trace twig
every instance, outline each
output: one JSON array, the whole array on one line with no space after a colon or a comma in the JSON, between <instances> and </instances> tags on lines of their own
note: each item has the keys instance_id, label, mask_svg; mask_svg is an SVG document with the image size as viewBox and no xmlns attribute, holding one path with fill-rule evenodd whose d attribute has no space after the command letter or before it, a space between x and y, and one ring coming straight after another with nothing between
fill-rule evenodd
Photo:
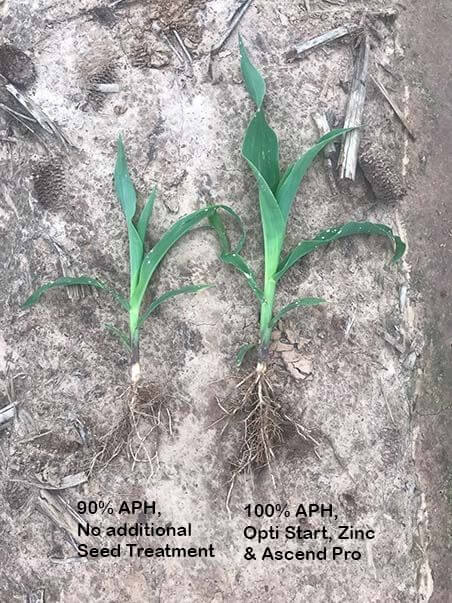
<instances>
[{"instance_id":1,"label":"twig","mask_svg":"<svg viewBox=\"0 0 452 603\"><path fill-rule=\"evenodd\" d=\"M361 133L359 128L362 124L362 118L366 95L366 83L368 71L370 48L368 34L363 34L360 45L354 68L354 72L347 104L346 115L344 125L345 128L356 128L346 134L343 139L341 153L339 162L341 167L340 176L342 179L346 178L351 180L355 179Z\"/></svg>"},{"instance_id":2,"label":"twig","mask_svg":"<svg viewBox=\"0 0 452 603\"><path fill-rule=\"evenodd\" d=\"M13 419L16 413L16 404L12 403L0 409L0 427L1 429L3 425L7 423Z\"/></svg>"},{"instance_id":3,"label":"twig","mask_svg":"<svg viewBox=\"0 0 452 603\"><path fill-rule=\"evenodd\" d=\"M168 46L174 53L182 64L184 63L184 59L183 57L178 50L174 45L158 23L154 22L153 21L152 27L153 31L158 35L162 37Z\"/></svg>"},{"instance_id":4,"label":"twig","mask_svg":"<svg viewBox=\"0 0 452 603\"><path fill-rule=\"evenodd\" d=\"M92 539L86 536L79 536L79 526L86 527L86 522L64 499L60 494L54 493L48 490L40 489L38 498L39 510L45 515L58 527L64 530L68 535L72 543L82 542L89 544L93 544Z\"/></svg>"},{"instance_id":5,"label":"twig","mask_svg":"<svg viewBox=\"0 0 452 603\"><path fill-rule=\"evenodd\" d=\"M399 298L399 308L401 313L403 313L405 309L407 301L407 296L408 288L406 284L403 284L400 289Z\"/></svg>"},{"instance_id":6,"label":"twig","mask_svg":"<svg viewBox=\"0 0 452 603\"><path fill-rule=\"evenodd\" d=\"M83 471L78 473L66 476L57 484L52 484L36 480L34 481L26 479L12 478L8 481L15 483L23 483L40 489L52 491L58 491L75 487L86 482L88 478L87 474ZM36 438L30 438L30 439L21 441L20 443L27 441L31 441ZM40 434L41 436L46 434Z\"/></svg>"},{"instance_id":7,"label":"twig","mask_svg":"<svg viewBox=\"0 0 452 603\"><path fill-rule=\"evenodd\" d=\"M223 47L235 29L249 7L252 1L253 0L245 0L238 8L228 20L229 26L219 43L218 43L211 49L210 54L211 58L219 52Z\"/></svg>"},{"instance_id":8,"label":"twig","mask_svg":"<svg viewBox=\"0 0 452 603\"><path fill-rule=\"evenodd\" d=\"M70 141L54 123L40 108L37 104L14 87L9 80L0 74L0 83L5 90L9 93L24 110L24 114L16 112L14 109L3 104L2 107L14 115L27 129L31 130L36 137L40 139L39 135L21 120L24 119L40 126L42 130L55 137L62 143L65 148L72 146Z\"/></svg>"},{"instance_id":9,"label":"twig","mask_svg":"<svg viewBox=\"0 0 452 603\"><path fill-rule=\"evenodd\" d=\"M6 105L2 103L0 103L0 107L4 109L6 111L12 114L18 118L20 118L30 122L34 123L35 120L33 118L13 109L13 108Z\"/></svg>"},{"instance_id":10,"label":"twig","mask_svg":"<svg viewBox=\"0 0 452 603\"><path fill-rule=\"evenodd\" d=\"M324 162L330 187L334 195L338 192L335 176L333 161L336 154L334 143L330 142L325 148L323 152L324 154ZM318 114L312 116L319 133L321 137L330 131L330 128L326 114Z\"/></svg>"},{"instance_id":11,"label":"twig","mask_svg":"<svg viewBox=\"0 0 452 603\"><path fill-rule=\"evenodd\" d=\"M0 103L0 108L1 108L8 113L30 132L37 137L40 141L45 147L45 144L40 136L36 134L36 132L23 120L29 120L29 118L14 110L8 106L3 103Z\"/></svg>"},{"instance_id":12,"label":"twig","mask_svg":"<svg viewBox=\"0 0 452 603\"><path fill-rule=\"evenodd\" d=\"M172 423L172 419L171 414L168 408L166 408L166 412L168 417L168 428L170 436L173 437Z\"/></svg>"},{"instance_id":13,"label":"twig","mask_svg":"<svg viewBox=\"0 0 452 603\"><path fill-rule=\"evenodd\" d=\"M353 15L361 13L366 16L381 18L390 18L394 19L400 14L397 10L392 7L384 7L380 9L372 10L367 9L362 6L358 6L355 8L349 8L350 11ZM312 18L321 18L327 16L332 16L338 13L344 13L344 7L342 4L340 7L329 9L315 10L310 12L309 17ZM305 18L309 16L306 14Z\"/></svg>"},{"instance_id":14,"label":"twig","mask_svg":"<svg viewBox=\"0 0 452 603\"><path fill-rule=\"evenodd\" d=\"M182 39L176 29L171 29L172 32L181 49L183 54L187 60L190 65L191 67L193 63L193 60L189 51L186 47Z\"/></svg>"},{"instance_id":15,"label":"twig","mask_svg":"<svg viewBox=\"0 0 452 603\"><path fill-rule=\"evenodd\" d=\"M362 28L355 24L350 24L348 25L344 25L329 31L297 45L286 53L286 58L287 62L291 62L295 60L300 59L303 54L308 51L343 37L350 34L359 32Z\"/></svg>"},{"instance_id":16,"label":"twig","mask_svg":"<svg viewBox=\"0 0 452 603\"><path fill-rule=\"evenodd\" d=\"M375 77L371 74L371 79L379 91L392 108L395 114L403 126L406 130L412 140L415 141L416 137L415 135L407 124L402 112L394 100L390 96L387 90L381 81L380 81Z\"/></svg>"},{"instance_id":17,"label":"twig","mask_svg":"<svg viewBox=\"0 0 452 603\"><path fill-rule=\"evenodd\" d=\"M105 94L118 93L120 92L120 87L118 83L95 83L90 86L90 90L100 92Z\"/></svg>"},{"instance_id":18,"label":"twig","mask_svg":"<svg viewBox=\"0 0 452 603\"><path fill-rule=\"evenodd\" d=\"M28 443L45 436L51 434L53 430L47 430L43 432L41 432L36 434L20 440L16 443L21 444Z\"/></svg>"},{"instance_id":19,"label":"twig","mask_svg":"<svg viewBox=\"0 0 452 603\"><path fill-rule=\"evenodd\" d=\"M356 318L356 312L354 312L353 315L348 318L344 334L345 339L347 339L349 336L351 330Z\"/></svg>"}]
</instances>

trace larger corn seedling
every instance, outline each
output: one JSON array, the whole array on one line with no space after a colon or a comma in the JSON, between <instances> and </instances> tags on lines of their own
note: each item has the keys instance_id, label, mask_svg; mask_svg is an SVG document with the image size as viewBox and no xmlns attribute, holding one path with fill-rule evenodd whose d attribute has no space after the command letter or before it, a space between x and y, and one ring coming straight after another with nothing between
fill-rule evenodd
<instances>
[{"instance_id":1,"label":"larger corn seedling","mask_svg":"<svg viewBox=\"0 0 452 603\"><path fill-rule=\"evenodd\" d=\"M113 334L117 336L130 351L131 365L131 383L135 388L140 378L139 345L139 333L144 321L164 302L182 293L196 293L210 285L190 285L169 291L153 299L142 313L141 310L145 296L155 271L168 252L179 239L192 230L203 220L212 216L222 209L240 221L237 215L227 206L209 206L194 212L178 220L150 250L146 251L146 243L148 227L152 215L156 192L155 188L136 219L137 203L136 193L129 174L125 152L121 138L119 138L115 171L115 190L125 217L128 232L129 246L130 286L128 300L111 286L95 278L84 276L59 278L38 288L23 304L24 308L30 307L37 302L46 291L52 288L80 285L88 285L109 292L128 315L129 334L112 325L106 325ZM243 245L243 234L238 248Z\"/></svg>"},{"instance_id":2,"label":"larger corn seedling","mask_svg":"<svg viewBox=\"0 0 452 603\"><path fill-rule=\"evenodd\" d=\"M263 235L264 257L263 287L259 285L257 277L249 265L239 253L231 250L229 240L220 215L216 213L208 218L216 230L220 243L222 261L233 266L244 275L260 305L260 322L259 341L255 344L246 344L240 350L237 358L239 366L246 353L257 347L257 365L255 370L241 382L248 387L241 403L230 414L244 413L245 439L238 459L233 479L242 471L253 466L268 466L274 456L273 447L282 439L284 423L290 422L299 434L308 437L308 432L297 423L291 420L274 399L272 387L268 377L269 353L272 332L277 322L293 309L325 303L323 299L310 297L297 299L278 310L274 310L275 294L282 277L301 259L318 248L350 235L381 235L388 238L395 247L393 261L397 261L405 252L405 244L387 226L368 222L350 222L321 231L312 240L303 240L286 254L282 254L289 215L299 186L311 163L327 144L347 131L342 129L333 130L322 137L296 161L288 166L284 172L280 172L278 138L267 122L263 108L266 89L265 81L251 62L240 38L241 68L245 85L257 109L246 131L242 149L242 153L256 179L259 192L259 204Z\"/></svg>"}]
</instances>

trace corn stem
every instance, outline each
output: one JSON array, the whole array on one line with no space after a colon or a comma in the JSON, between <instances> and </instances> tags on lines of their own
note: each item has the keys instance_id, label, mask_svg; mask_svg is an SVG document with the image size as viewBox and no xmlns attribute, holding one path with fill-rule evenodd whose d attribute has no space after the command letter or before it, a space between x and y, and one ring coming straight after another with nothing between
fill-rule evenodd
<instances>
[{"instance_id":1,"label":"corn stem","mask_svg":"<svg viewBox=\"0 0 452 603\"><path fill-rule=\"evenodd\" d=\"M131 350L130 362L131 380L132 386L136 386L140 378L139 348L139 331L138 327L139 315L139 305L131 303L129 313L130 346Z\"/></svg>"},{"instance_id":2,"label":"corn stem","mask_svg":"<svg viewBox=\"0 0 452 603\"><path fill-rule=\"evenodd\" d=\"M270 325L272 319L276 288L276 283L275 278L271 277L265 279L264 292L264 300L261 305L260 316L260 339L259 356L266 357L268 353L268 349L270 344L272 331Z\"/></svg>"},{"instance_id":3,"label":"corn stem","mask_svg":"<svg viewBox=\"0 0 452 603\"><path fill-rule=\"evenodd\" d=\"M130 371L131 383L134 388L140 380L141 374L139 352L139 341L137 336L132 343L130 362Z\"/></svg>"}]
</instances>

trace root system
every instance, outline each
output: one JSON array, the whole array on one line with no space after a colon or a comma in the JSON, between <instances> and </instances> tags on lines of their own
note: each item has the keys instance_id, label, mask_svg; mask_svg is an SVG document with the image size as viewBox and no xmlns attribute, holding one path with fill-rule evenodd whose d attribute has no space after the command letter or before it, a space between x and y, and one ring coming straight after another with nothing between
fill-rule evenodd
<instances>
[{"instance_id":1,"label":"root system","mask_svg":"<svg viewBox=\"0 0 452 603\"><path fill-rule=\"evenodd\" d=\"M273 469L273 463L276 457L276 450L284 443L286 434L293 431L304 440L309 442L316 448L320 443L312 437L308 429L288 415L277 399L269 376L270 372L268 364L259 362L255 370L244 378L236 387L241 393L238 402L234 402L231 407L227 409L220 405L224 415L220 420L226 420L222 433L234 422L240 425L242 429L239 452L232 463L232 469L226 503L226 508L230 511L229 505L232 492L237 478L243 473L252 473L264 469L268 469L275 488L276 481Z\"/></svg>"},{"instance_id":2,"label":"root system","mask_svg":"<svg viewBox=\"0 0 452 603\"><path fill-rule=\"evenodd\" d=\"M99 438L97 449L89 467L89 474L102 471L117 457L124 451L132 464L132 470L140 463L147 463L151 468L151 478L159 464L158 452L162 433L173 434L171 413L165 404L165 400L153 386L130 386L121 397L121 410L119 416L108 431Z\"/></svg>"}]
</instances>

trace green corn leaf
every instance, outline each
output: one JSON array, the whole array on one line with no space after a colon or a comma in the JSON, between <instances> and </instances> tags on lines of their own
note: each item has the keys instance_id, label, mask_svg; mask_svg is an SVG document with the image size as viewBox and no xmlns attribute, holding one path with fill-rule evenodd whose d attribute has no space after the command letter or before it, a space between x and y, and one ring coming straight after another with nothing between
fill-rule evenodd
<instances>
[{"instance_id":1,"label":"green corn leaf","mask_svg":"<svg viewBox=\"0 0 452 603\"><path fill-rule=\"evenodd\" d=\"M140 215L136 228L139 235L144 245L146 236L148 228L149 222L152 215L153 209L154 204L157 193L156 187L155 186L147 200Z\"/></svg>"},{"instance_id":2,"label":"green corn leaf","mask_svg":"<svg viewBox=\"0 0 452 603\"><path fill-rule=\"evenodd\" d=\"M119 135L117 145L117 157L114 176L115 188L116 194L119 200L127 222L130 223L135 214L136 208L136 195L134 187L128 171L127 161L123 142L121 137Z\"/></svg>"},{"instance_id":3,"label":"green corn leaf","mask_svg":"<svg viewBox=\"0 0 452 603\"><path fill-rule=\"evenodd\" d=\"M247 129L242 147L242 154L248 161L252 163L261 174L267 183L274 194L278 186L280 174L279 161L279 150L278 139L274 131L267 123L263 110L261 109L256 112Z\"/></svg>"},{"instance_id":4,"label":"green corn leaf","mask_svg":"<svg viewBox=\"0 0 452 603\"><path fill-rule=\"evenodd\" d=\"M212 211L209 217L209 223L215 230L219 239L220 245L220 253L227 253L231 252L238 254L240 253L244 246L246 238L246 233L243 221L237 213L228 206L222 205L217 205L211 206ZM240 237L238 243L232 252L228 236L218 210L221 209L230 215L238 222L240 229Z\"/></svg>"},{"instance_id":5,"label":"green corn leaf","mask_svg":"<svg viewBox=\"0 0 452 603\"><path fill-rule=\"evenodd\" d=\"M265 94L265 82L260 74L250 61L243 43L240 37L239 41L241 57L241 66L246 88L255 102L258 109L247 129L242 147L242 154L260 173L267 183L272 192L275 192L279 181L279 148L277 136L267 122L262 108L262 104Z\"/></svg>"},{"instance_id":6,"label":"green corn leaf","mask_svg":"<svg viewBox=\"0 0 452 603\"><path fill-rule=\"evenodd\" d=\"M275 270L278 262L284 236L285 226L285 222L278 203L266 178L260 171L258 165L254 162L259 160L257 154L246 141L247 135L245 135L245 141L242 148L242 153L252 170L256 178L259 188L260 207L264 239L266 271ZM256 138L256 144L259 145L259 140Z\"/></svg>"},{"instance_id":7,"label":"green corn leaf","mask_svg":"<svg viewBox=\"0 0 452 603\"><path fill-rule=\"evenodd\" d=\"M142 261L143 260L144 248L143 241L132 222L128 222L129 251L130 265L130 291L132 296L138 283Z\"/></svg>"},{"instance_id":8,"label":"green corn leaf","mask_svg":"<svg viewBox=\"0 0 452 603\"><path fill-rule=\"evenodd\" d=\"M176 296L181 294L192 293L196 293L198 292L214 286L215 285L190 285L177 289L168 291L160 296L154 300L140 318L138 325L139 328L145 320L149 317L156 308L166 301Z\"/></svg>"},{"instance_id":9,"label":"green corn leaf","mask_svg":"<svg viewBox=\"0 0 452 603\"><path fill-rule=\"evenodd\" d=\"M281 262L275 277L277 281L284 275L287 270L303 257L315 250L322 245L326 245L341 238L349 236L366 234L371 235L386 236L395 246L394 256L391 261L395 262L399 260L404 254L406 247L405 243L397 236L393 233L392 229L385 225L366 222L349 222L349 223L323 231L317 234L313 240L309 240L301 241Z\"/></svg>"},{"instance_id":10,"label":"green corn leaf","mask_svg":"<svg viewBox=\"0 0 452 603\"><path fill-rule=\"evenodd\" d=\"M296 163L297 162L291 162L293 163L289 164L286 170L280 179L276 193L277 197L279 196L279 192L286 181L290 175L292 170Z\"/></svg>"},{"instance_id":11,"label":"green corn leaf","mask_svg":"<svg viewBox=\"0 0 452 603\"><path fill-rule=\"evenodd\" d=\"M276 198L278 202L285 221L287 222L288 217L298 189L304 176L312 163L317 156L323 149L327 145L336 138L349 131L350 129L335 129L320 138L314 146L301 156L299 160L289 166L283 176L276 192Z\"/></svg>"},{"instance_id":12,"label":"green corn leaf","mask_svg":"<svg viewBox=\"0 0 452 603\"><path fill-rule=\"evenodd\" d=\"M82 276L80 277L61 277L55 280L45 284L35 290L33 294L22 304L21 308L29 308L39 301L43 294L50 289L58 287L65 287L79 285L85 285L108 291L125 310L129 311L129 305L126 299L120 294L108 285L96 279L90 277Z\"/></svg>"},{"instance_id":13,"label":"green corn leaf","mask_svg":"<svg viewBox=\"0 0 452 603\"><path fill-rule=\"evenodd\" d=\"M283 307L272 319L270 323L270 328L272 329L276 326L277 322L291 310L300 307L313 306L321 304L327 302L321 298L299 298L293 302Z\"/></svg>"},{"instance_id":14,"label":"green corn leaf","mask_svg":"<svg viewBox=\"0 0 452 603\"><path fill-rule=\"evenodd\" d=\"M285 230L285 223L279 206L272 192L267 183L255 166L249 160L248 162L257 180L259 188L259 200L264 242L265 270L265 279L271 278L276 271L278 264L283 242Z\"/></svg>"},{"instance_id":15,"label":"green corn leaf","mask_svg":"<svg viewBox=\"0 0 452 603\"><path fill-rule=\"evenodd\" d=\"M109 293L119 304L122 308L128 312L130 308L130 305L127 299L109 285L105 283L100 283L103 284L102 289Z\"/></svg>"},{"instance_id":16,"label":"green corn leaf","mask_svg":"<svg viewBox=\"0 0 452 603\"><path fill-rule=\"evenodd\" d=\"M109 323L107 323L104 325L107 330L114 336L130 351L131 349L129 338L124 332L113 325Z\"/></svg>"},{"instance_id":17,"label":"green corn leaf","mask_svg":"<svg viewBox=\"0 0 452 603\"><path fill-rule=\"evenodd\" d=\"M216 210L209 218L209 222L216 232L220 243L220 260L235 267L240 272L245 276L248 284L259 300L263 302L263 293L258 287L255 273L249 266L243 257L239 254L238 250L243 246L242 239L244 235L244 231L242 222L238 215L232 212L235 217L239 220L242 228L242 238L237 247L234 251L230 251L230 244L226 229L219 213ZM226 206L216 206L223 209L233 211Z\"/></svg>"},{"instance_id":18,"label":"green corn leaf","mask_svg":"<svg viewBox=\"0 0 452 603\"><path fill-rule=\"evenodd\" d=\"M239 45L241 57L241 69L246 87L250 95L256 104L258 109L260 109L262 105L265 96L266 88L265 82L261 75L251 62L246 49L243 43L241 36L239 36Z\"/></svg>"},{"instance_id":19,"label":"green corn leaf","mask_svg":"<svg viewBox=\"0 0 452 603\"><path fill-rule=\"evenodd\" d=\"M237 353L236 358L236 364L239 368L241 366L247 353L253 349L256 348L256 344L245 344L240 347L240 348Z\"/></svg>"},{"instance_id":20,"label":"green corn leaf","mask_svg":"<svg viewBox=\"0 0 452 603\"><path fill-rule=\"evenodd\" d=\"M141 304L143 298L151 278L156 269L162 260L175 243L183 236L195 228L204 218L208 218L215 211L215 207L209 206L186 216L177 221L162 237L148 253L144 256L141 266L138 283L133 295L133 303Z\"/></svg>"},{"instance_id":21,"label":"green corn leaf","mask_svg":"<svg viewBox=\"0 0 452 603\"><path fill-rule=\"evenodd\" d=\"M220 258L224 255L229 253L231 248L228 234L221 217L219 212L215 211L208 218L210 226L214 229L217 235L220 246Z\"/></svg>"},{"instance_id":22,"label":"green corn leaf","mask_svg":"<svg viewBox=\"0 0 452 603\"><path fill-rule=\"evenodd\" d=\"M259 301L262 302L264 301L264 295L262 290L258 287L255 273L240 254L233 253L229 253L220 255L220 259L225 263L234 266L238 271L244 275L249 286L256 296Z\"/></svg>"}]
</instances>

